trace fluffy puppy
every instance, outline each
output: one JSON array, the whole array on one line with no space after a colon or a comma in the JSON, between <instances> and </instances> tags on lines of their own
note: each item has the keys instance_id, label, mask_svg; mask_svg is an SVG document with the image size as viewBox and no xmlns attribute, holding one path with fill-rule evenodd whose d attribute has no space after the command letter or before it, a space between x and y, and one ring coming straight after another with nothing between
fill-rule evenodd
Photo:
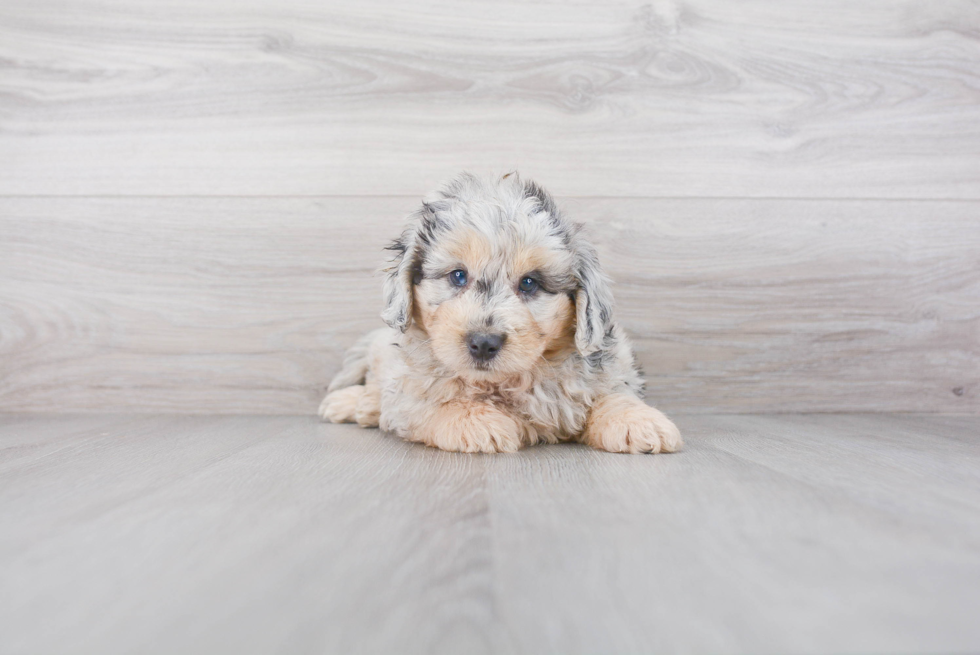
<instances>
[{"instance_id":1,"label":"fluffy puppy","mask_svg":"<svg viewBox=\"0 0 980 655\"><path fill-rule=\"evenodd\" d=\"M348 351L341 372L333 379L318 412L325 420L380 427L405 439L451 451L478 452L512 452L529 445L574 440L611 452L651 453L676 451L682 444L678 429L664 414L642 402L643 384L628 337L613 319L613 298L594 251L576 226L564 221L551 197L537 185L512 174L485 180L465 172L425 199L401 237L388 247L396 254L384 284L383 318L388 327L369 333Z\"/></svg>"}]
</instances>

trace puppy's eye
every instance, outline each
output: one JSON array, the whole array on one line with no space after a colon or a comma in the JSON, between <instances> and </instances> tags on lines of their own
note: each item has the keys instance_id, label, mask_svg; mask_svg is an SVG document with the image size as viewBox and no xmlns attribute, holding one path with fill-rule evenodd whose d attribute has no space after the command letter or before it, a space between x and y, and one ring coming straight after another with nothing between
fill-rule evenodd
<instances>
[{"instance_id":1,"label":"puppy's eye","mask_svg":"<svg viewBox=\"0 0 980 655\"><path fill-rule=\"evenodd\" d=\"M520 280L519 287L520 291L525 294L529 294L533 293L537 290L539 285L537 281L530 277L525 277Z\"/></svg>"},{"instance_id":2,"label":"puppy's eye","mask_svg":"<svg viewBox=\"0 0 980 655\"><path fill-rule=\"evenodd\" d=\"M460 269L452 271L449 275L449 280L454 286L461 287L465 286L467 282L467 276L466 272Z\"/></svg>"}]
</instances>

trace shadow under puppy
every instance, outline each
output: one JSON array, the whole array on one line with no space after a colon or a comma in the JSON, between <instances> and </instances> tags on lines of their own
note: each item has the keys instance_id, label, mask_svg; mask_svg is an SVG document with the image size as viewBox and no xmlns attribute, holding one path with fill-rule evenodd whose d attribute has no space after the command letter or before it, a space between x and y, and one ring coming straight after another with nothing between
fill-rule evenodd
<instances>
[{"instance_id":1,"label":"shadow under puppy","mask_svg":"<svg viewBox=\"0 0 980 655\"><path fill-rule=\"evenodd\" d=\"M390 326L367 334L348 351L341 372L333 379L318 412L326 420L379 427L407 439L454 452L512 452L529 445L574 440L611 452L671 452L683 445L678 429L664 414L642 402L643 384L628 337L613 319L613 298L594 251L576 226L564 221L551 197L532 181L523 182L516 173L489 180L464 173L425 199L401 237L388 247L397 254L385 280L383 320Z\"/></svg>"}]
</instances>

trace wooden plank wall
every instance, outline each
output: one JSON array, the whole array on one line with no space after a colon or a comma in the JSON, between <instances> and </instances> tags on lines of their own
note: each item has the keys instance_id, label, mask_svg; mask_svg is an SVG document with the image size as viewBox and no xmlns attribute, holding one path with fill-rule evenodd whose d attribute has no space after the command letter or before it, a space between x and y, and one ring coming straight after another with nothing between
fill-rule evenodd
<instances>
[{"instance_id":1,"label":"wooden plank wall","mask_svg":"<svg viewBox=\"0 0 980 655\"><path fill-rule=\"evenodd\" d=\"M41 0L0 5L0 411L312 412L341 355L358 333L377 325L380 252L425 191L461 169L483 172L517 169L555 191L570 217L588 224L615 281L620 317L635 337L655 401L669 412L842 411L980 412L980 5L968 0L790 3L781 0L617 2L214 1Z\"/></svg>"}]
</instances>

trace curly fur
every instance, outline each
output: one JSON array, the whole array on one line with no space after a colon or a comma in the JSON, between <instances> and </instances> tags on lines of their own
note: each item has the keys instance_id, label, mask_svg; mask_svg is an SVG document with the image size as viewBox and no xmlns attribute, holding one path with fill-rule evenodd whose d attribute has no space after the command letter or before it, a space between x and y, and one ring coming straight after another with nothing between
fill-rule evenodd
<instances>
[{"instance_id":1,"label":"curly fur","mask_svg":"<svg viewBox=\"0 0 980 655\"><path fill-rule=\"evenodd\" d=\"M682 446L679 431L665 415L642 402L643 384L629 340L613 319L613 298L596 253L579 230L561 216L552 198L539 186L512 173L499 178L480 178L465 172L425 199L401 236L388 247L396 254L385 280L383 318L388 327L369 333L350 349L319 410L322 419L380 427L403 438L455 452L511 452L533 444L575 440L612 452L673 452ZM477 360L467 346L468 334L493 333L505 341L490 361ZM462 287L452 284L450 272L464 270L468 279ZM521 280L530 276L536 284L532 292L521 290Z\"/></svg>"}]
</instances>

